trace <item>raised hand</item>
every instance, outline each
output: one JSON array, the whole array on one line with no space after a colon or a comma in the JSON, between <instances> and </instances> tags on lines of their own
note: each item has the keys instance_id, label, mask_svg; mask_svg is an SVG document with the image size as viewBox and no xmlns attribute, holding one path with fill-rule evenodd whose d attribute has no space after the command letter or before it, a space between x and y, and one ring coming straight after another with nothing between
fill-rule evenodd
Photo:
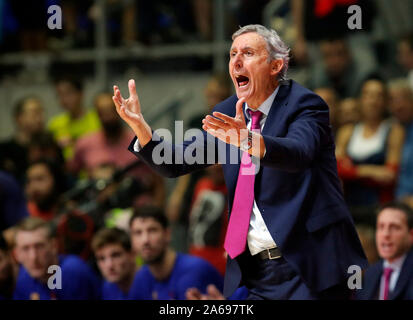
<instances>
[{"instance_id":1,"label":"raised hand","mask_svg":"<svg viewBox=\"0 0 413 320\"><path fill-rule=\"evenodd\" d=\"M245 98L240 98L236 104L236 114L234 118L219 112L213 112L212 116L208 115L202 120L203 124L202 128L209 133L219 139L223 141L234 145L238 147L240 145L240 141L244 140L248 135L247 127L245 122L245 118L243 112L243 103L245 102Z\"/></svg>"},{"instance_id":2,"label":"raised hand","mask_svg":"<svg viewBox=\"0 0 413 320\"><path fill-rule=\"evenodd\" d=\"M138 96L136 90L135 81L131 79L128 83L129 93L129 98L123 98L118 87L119 86L114 85L114 95L112 98L119 116L130 126L137 136L142 147L148 142L150 141L152 136L150 127L145 121L142 115L141 111L141 107Z\"/></svg>"}]
</instances>

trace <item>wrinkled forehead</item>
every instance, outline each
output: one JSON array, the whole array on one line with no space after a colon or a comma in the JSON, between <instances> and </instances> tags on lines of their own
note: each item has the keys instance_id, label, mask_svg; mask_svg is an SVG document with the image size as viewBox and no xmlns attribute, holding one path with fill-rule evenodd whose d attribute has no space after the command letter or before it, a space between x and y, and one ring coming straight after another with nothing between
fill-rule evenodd
<instances>
[{"instance_id":1,"label":"wrinkled forehead","mask_svg":"<svg viewBox=\"0 0 413 320\"><path fill-rule=\"evenodd\" d=\"M263 37L257 33L255 32L248 32L240 35L236 37L233 41L231 46L231 50L241 50L251 48L257 50L261 49L262 50L266 50L267 52L267 44Z\"/></svg>"}]
</instances>

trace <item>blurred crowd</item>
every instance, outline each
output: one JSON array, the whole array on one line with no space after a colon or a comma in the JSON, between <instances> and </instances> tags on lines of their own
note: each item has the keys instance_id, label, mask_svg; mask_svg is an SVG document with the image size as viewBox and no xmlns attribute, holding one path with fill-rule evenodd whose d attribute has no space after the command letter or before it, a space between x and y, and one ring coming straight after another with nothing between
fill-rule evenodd
<instances>
[{"instance_id":1,"label":"blurred crowd","mask_svg":"<svg viewBox=\"0 0 413 320\"><path fill-rule=\"evenodd\" d=\"M227 193L221 168L217 166L177 179L171 191L163 179L127 150L134 135L117 115L110 92L98 92L91 107L84 105L84 88L79 76L59 75L53 83L62 112L48 120L42 99L36 95L22 96L13 109L15 132L0 145L0 299L166 299L205 298L205 294L220 299L226 260L223 244L227 220ZM330 121L336 144L337 171L342 182L344 195L370 263L382 257L377 249L375 233L377 208L392 201L399 201L413 208L413 32L388 41L383 48L372 41L373 22L376 12L375 1L293 1L289 2L296 37L292 45L292 71L305 70L310 75L301 81L325 100L330 109ZM63 48L81 48L93 43L93 22L99 14L94 1L16 1L2 0L0 38L1 51L23 50L28 51ZM161 42L210 41L212 36L212 1L195 0L169 1L107 0L109 38L112 46L138 41L148 45ZM204 90L206 104L204 112L185 123L186 128L200 128L202 118L219 102L234 93L228 75L218 73L211 76ZM262 9L269 1L246 1L233 1L233 20L237 24L262 23ZM51 37L43 22L47 6L61 4L66 28ZM48 266L58 264L70 277L70 282L63 282L61 291L47 287ZM349 30L347 26L347 6L358 3L363 9L363 31ZM244 287L232 298L237 299L247 296Z\"/></svg>"}]
</instances>

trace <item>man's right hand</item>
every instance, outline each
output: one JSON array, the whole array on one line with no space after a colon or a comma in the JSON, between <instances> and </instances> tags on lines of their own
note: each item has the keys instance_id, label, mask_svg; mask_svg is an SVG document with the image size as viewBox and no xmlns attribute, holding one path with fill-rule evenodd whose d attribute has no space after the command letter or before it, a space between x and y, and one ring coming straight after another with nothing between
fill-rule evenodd
<instances>
[{"instance_id":1,"label":"man's right hand","mask_svg":"<svg viewBox=\"0 0 413 320\"><path fill-rule=\"evenodd\" d=\"M112 98L116 107L116 109L119 115L131 128L135 133L139 141L139 144L143 147L151 140L152 136L152 131L151 129L144 119L141 112L141 108L138 96L136 90L135 81L131 79L128 83L129 93L129 98L125 99L122 96L118 87L119 86L114 85L114 95Z\"/></svg>"}]
</instances>

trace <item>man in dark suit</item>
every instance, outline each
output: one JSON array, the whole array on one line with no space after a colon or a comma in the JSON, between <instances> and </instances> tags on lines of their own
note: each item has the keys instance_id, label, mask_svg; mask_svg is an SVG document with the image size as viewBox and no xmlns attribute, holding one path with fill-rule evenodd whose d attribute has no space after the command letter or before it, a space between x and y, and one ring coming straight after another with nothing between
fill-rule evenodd
<instances>
[{"instance_id":1,"label":"man in dark suit","mask_svg":"<svg viewBox=\"0 0 413 320\"><path fill-rule=\"evenodd\" d=\"M295 299L348 298L346 283L348 267L353 264L365 268L367 262L350 215L345 205L337 175L333 138L329 124L328 107L320 97L291 80L285 80L288 67L289 51L276 32L259 25L248 25L234 33L230 52L229 71L237 93L217 105L211 115L206 116L203 122L204 132L180 144L171 144L160 138L145 121L142 115L134 81L129 81L130 98L126 99L122 97L118 87L114 86L114 101L119 114L135 132L137 137L128 148L159 173L171 177L182 175L218 162L222 163L228 192L230 217L224 246L228 254L224 291L227 298L243 283L249 290L249 299Z\"/></svg>"},{"instance_id":2,"label":"man in dark suit","mask_svg":"<svg viewBox=\"0 0 413 320\"><path fill-rule=\"evenodd\" d=\"M368 268L365 272L363 279L362 289L356 291L356 298L360 300L413 300L413 211L408 205L398 202L394 202L385 205L380 209L377 217L376 234L376 244L381 260Z\"/></svg>"}]
</instances>

